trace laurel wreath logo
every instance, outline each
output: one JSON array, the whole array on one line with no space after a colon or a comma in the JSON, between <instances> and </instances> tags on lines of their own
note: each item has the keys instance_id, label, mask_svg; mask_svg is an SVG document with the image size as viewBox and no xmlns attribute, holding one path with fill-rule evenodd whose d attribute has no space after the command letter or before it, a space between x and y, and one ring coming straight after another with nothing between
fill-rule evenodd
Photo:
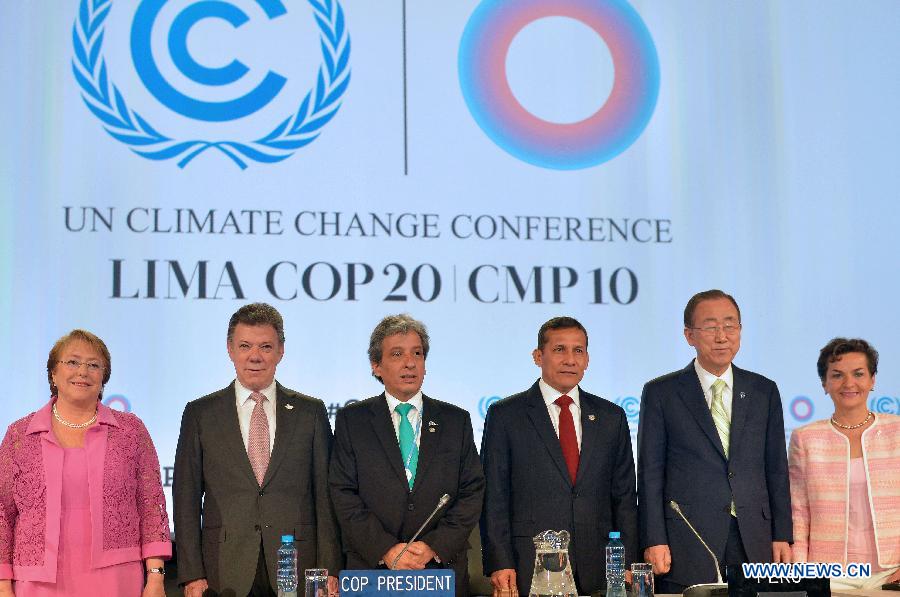
<instances>
[{"instance_id":1,"label":"laurel wreath logo","mask_svg":"<svg viewBox=\"0 0 900 597\"><path fill-rule=\"evenodd\" d=\"M82 98L90 111L101 121L106 132L142 157L159 161L180 158L177 164L182 169L207 149L215 149L227 156L242 169L246 169L248 160L264 163L275 163L290 157L297 150L315 140L323 128L336 114L340 107L340 101L350 82L350 40L342 8L338 0L306 0L312 8L319 28L323 64L319 67L315 88L307 92L296 113L289 116L263 137L250 141L178 140L160 133L138 113L130 109L118 87L110 80L102 53L105 21L112 6L112 0L81 0L73 32L74 59L72 65L75 78L82 91Z\"/></svg>"}]
</instances>

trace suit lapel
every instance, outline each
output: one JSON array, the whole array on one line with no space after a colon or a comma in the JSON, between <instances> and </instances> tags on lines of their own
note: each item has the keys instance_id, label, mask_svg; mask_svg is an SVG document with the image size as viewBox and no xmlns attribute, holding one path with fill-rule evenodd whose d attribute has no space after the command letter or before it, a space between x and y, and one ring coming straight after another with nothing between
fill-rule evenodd
<instances>
[{"instance_id":1,"label":"suit lapel","mask_svg":"<svg viewBox=\"0 0 900 597\"><path fill-rule=\"evenodd\" d=\"M384 451L386 459L399 479L408 487L408 481L403 466L401 453L385 395L382 393L371 405L372 423L373 429Z\"/></svg>"},{"instance_id":2,"label":"suit lapel","mask_svg":"<svg viewBox=\"0 0 900 597\"><path fill-rule=\"evenodd\" d=\"M283 388L280 384L276 384L276 401L275 405L276 423L275 441L270 459L262 485L265 486L271 479L280 464L284 459L287 453L291 438L297 428L297 407L296 400L285 393Z\"/></svg>"},{"instance_id":3,"label":"suit lapel","mask_svg":"<svg viewBox=\"0 0 900 597\"><path fill-rule=\"evenodd\" d=\"M734 387L732 389L732 411L730 433L730 444L729 453L734 454L735 449L740 445L740 441L745 425L750 403L749 383L744 371L732 365Z\"/></svg>"},{"instance_id":4,"label":"suit lapel","mask_svg":"<svg viewBox=\"0 0 900 597\"><path fill-rule=\"evenodd\" d=\"M556 434L537 381L529 390L527 396L528 416L563 478L571 485L571 481L563 455L559 439Z\"/></svg>"},{"instance_id":5,"label":"suit lapel","mask_svg":"<svg viewBox=\"0 0 900 597\"><path fill-rule=\"evenodd\" d=\"M245 475L256 485L256 480L241 433L236 404L236 396L234 382L221 392L216 407L218 411L216 420L221 422L222 428L222 440L227 449L231 451L233 460L242 470Z\"/></svg>"},{"instance_id":6,"label":"suit lapel","mask_svg":"<svg viewBox=\"0 0 900 597\"><path fill-rule=\"evenodd\" d=\"M431 466L441 440L443 428L443 421L439 404L423 394L423 409L421 423L419 453L416 475L412 491L414 492L424 483L424 479L435 466Z\"/></svg>"},{"instance_id":7,"label":"suit lapel","mask_svg":"<svg viewBox=\"0 0 900 597\"><path fill-rule=\"evenodd\" d=\"M599 441L599 435L600 431L599 418L593 399L584 391L580 391L579 396L579 400L581 412L581 426L582 432L581 443L581 447L578 470L576 478L576 486L583 477L590 462L595 448Z\"/></svg>"},{"instance_id":8,"label":"suit lapel","mask_svg":"<svg viewBox=\"0 0 900 597\"><path fill-rule=\"evenodd\" d=\"M693 417L703 432L713 444L722 457L726 459L723 447L711 415L710 409L706 402L701 385L692 361L680 374L678 394L687 410Z\"/></svg>"}]
</instances>

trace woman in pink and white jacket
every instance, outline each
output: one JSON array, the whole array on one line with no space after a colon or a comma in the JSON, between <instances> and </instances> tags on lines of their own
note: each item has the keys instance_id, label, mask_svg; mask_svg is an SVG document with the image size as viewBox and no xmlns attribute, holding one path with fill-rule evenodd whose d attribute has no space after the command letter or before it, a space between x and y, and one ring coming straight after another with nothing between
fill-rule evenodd
<instances>
[{"instance_id":1,"label":"woman in pink and white jacket","mask_svg":"<svg viewBox=\"0 0 900 597\"><path fill-rule=\"evenodd\" d=\"M832 578L832 588L879 588L883 584L900 580L900 416L874 413L868 409L868 395L874 387L879 353L863 339L835 338L821 350L817 365L824 389L834 403L834 413L830 419L817 421L797 429L792 434L789 451L789 464L794 532L793 556L795 561L833 563L871 563L871 578Z\"/></svg>"},{"instance_id":2,"label":"woman in pink and white jacket","mask_svg":"<svg viewBox=\"0 0 900 597\"><path fill-rule=\"evenodd\" d=\"M56 342L49 354L47 368L52 400L41 409L10 425L0 447L0 597L15 595L19 597L62 595L68 596L163 597L163 560L172 556L168 522L157 454L145 426L135 415L112 410L101 403L102 391L112 372L109 351L101 339L85 330L74 330Z\"/></svg>"}]
</instances>

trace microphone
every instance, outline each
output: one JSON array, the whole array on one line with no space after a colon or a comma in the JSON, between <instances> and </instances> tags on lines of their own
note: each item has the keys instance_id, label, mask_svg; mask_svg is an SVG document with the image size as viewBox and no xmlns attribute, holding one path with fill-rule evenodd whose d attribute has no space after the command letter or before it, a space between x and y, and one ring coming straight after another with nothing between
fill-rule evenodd
<instances>
[{"instance_id":1,"label":"microphone","mask_svg":"<svg viewBox=\"0 0 900 597\"><path fill-rule=\"evenodd\" d=\"M683 597L708 597L712 595L727 594L728 585L723 582L720 571L719 562L715 555L704 540L685 515L676 501L670 500L668 504L672 510L676 512L684 521L693 533L712 557L715 566L716 576L716 583L708 583L696 584L686 588L683 593Z\"/></svg>"},{"instance_id":2,"label":"microphone","mask_svg":"<svg viewBox=\"0 0 900 597\"><path fill-rule=\"evenodd\" d=\"M436 506L427 519L422 524L413 536L407 543L401 551L395 558L391 564L390 569L394 570L397 563L406 552L411 544L415 541L427 525L442 507L446 505L450 500L449 494L445 493L440 498Z\"/></svg>"}]
</instances>

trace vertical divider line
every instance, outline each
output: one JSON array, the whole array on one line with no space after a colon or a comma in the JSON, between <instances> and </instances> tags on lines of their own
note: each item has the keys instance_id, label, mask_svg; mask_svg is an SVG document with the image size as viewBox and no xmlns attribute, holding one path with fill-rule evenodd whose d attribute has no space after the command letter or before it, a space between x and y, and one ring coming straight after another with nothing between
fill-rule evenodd
<instances>
[{"instance_id":1,"label":"vertical divider line","mask_svg":"<svg viewBox=\"0 0 900 597\"><path fill-rule=\"evenodd\" d=\"M408 124L407 91L407 37L406 0L402 0L402 68L403 90L403 144L404 176L408 175Z\"/></svg>"}]
</instances>

